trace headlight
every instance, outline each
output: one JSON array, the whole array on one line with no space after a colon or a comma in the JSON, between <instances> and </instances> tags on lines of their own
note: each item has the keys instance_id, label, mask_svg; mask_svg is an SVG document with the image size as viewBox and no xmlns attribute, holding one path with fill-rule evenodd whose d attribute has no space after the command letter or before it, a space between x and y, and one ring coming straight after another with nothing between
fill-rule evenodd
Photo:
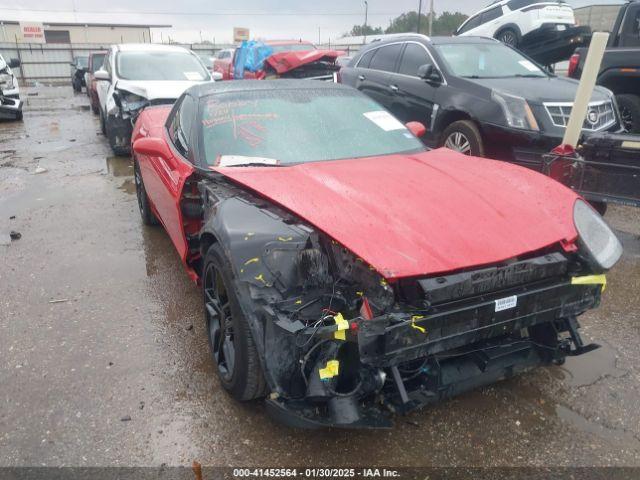
<instances>
[{"instance_id":1,"label":"headlight","mask_svg":"<svg viewBox=\"0 0 640 480\"><path fill-rule=\"evenodd\" d=\"M620 258L623 250L620 242L616 236L600 215L593 210L588 204L581 200L577 200L574 206L574 222L579 235L579 242L582 249L588 253L590 257L601 269L606 270L610 269Z\"/></svg>"},{"instance_id":2,"label":"headlight","mask_svg":"<svg viewBox=\"0 0 640 480\"><path fill-rule=\"evenodd\" d=\"M4 89L10 90L14 88L13 77L12 75L6 74L0 74L0 86Z\"/></svg>"},{"instance_id":3,"label":"headlight","mask_svg":"<svg viewBox=\"0 0 640 480\"><path fill-rule=\"evenodd\" d=\"M539 131L539 127L531 109L528 103L524 98L493 90L492 95L493 100L497 102L502 108L506 118L507 123L510 127L530 130Z\"/></svg>"},{"instance_id":4,"label":"headlight","mask_svg":"<svg viewBox=\"0 0 640 480\"><path fill-rule=\"evenodd\" d=\"M148 100L138 95L122 90L118 90L117 95L119 98L122 110L127 111L136 111L144 107L148 102Z\"/></svg>"}]
</instances>

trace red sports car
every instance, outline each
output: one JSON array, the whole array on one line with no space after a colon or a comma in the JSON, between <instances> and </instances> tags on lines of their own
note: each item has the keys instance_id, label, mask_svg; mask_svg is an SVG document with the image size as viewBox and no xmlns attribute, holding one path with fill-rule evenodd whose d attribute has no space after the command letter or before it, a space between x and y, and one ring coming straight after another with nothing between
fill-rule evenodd
<instances>
[{"instance_id":1,"label":"red sports car","mask_svg":"<svg viewBox=\"0 0 640 480\"><path fill-rule=\"evenodd\" d=\"M606 273L621 256L621 244L602 218L574 192L541 174L502 162L465 156L445 149L428 151L417 137L425 131L421 124L404 125L369 98L355 90L333 83L282 80L258 82L206 83L189 89L173 106L148 107L140 114L133 133L134 167L139 206L145 224L163 224L193 280L201 284L211 353L222 385L239 401L265 397L270 411L285 422L300 426L389 427L389 412L404 412L545 364L562 362L567 355L580 355L598 347L581 341L577 316L599 304Z\"/></svg>"}]
</instances>

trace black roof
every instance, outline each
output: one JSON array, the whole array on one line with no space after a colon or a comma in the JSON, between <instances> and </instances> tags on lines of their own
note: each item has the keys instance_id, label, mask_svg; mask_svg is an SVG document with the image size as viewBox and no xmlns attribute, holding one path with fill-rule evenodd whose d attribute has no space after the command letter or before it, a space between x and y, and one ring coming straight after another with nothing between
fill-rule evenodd
<instances>
[{"instance_id":1,"label":"black roof","mask_svg":"<svg viewBox=\"0 0 640 480\"><path fill-rule=\"evenodd\" d=\"M498 41L494 39L477 36L437 36L429 37L421 34L413 33L408 33L405 35L399 35L386 39L372 42L360 50L358 54L383 45L411 40L433 45L458 44L463 44L494 43Z\"/></svg>"},{"instance_id":2,"label":"black roof","mask_svg":"<svg viewBox=\"0 0 640 480\"><path fill-rule=\"evenodd\" d=\"M201 97L216 94L249 91L290 90L306 90L311 89L316 90L320 89L325 90L352 89L350 87L328 81L312 80L281 79L275 80L249 80L245 81L239 80L200 83L189 88L189 93L196 97Z\"/></svg>"}]
</instances>

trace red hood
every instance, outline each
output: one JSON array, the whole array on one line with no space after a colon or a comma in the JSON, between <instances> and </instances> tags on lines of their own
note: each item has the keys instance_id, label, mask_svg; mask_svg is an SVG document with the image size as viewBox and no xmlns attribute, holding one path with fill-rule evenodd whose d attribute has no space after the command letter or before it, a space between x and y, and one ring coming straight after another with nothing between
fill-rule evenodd
<instances>
[{"instance_id":1,"label":"red hood","mask_svg":"<svg viewBox=\"0 0 640 480\"><path fill-rule=\"evenodd\" d=\"M270 167L218 168L219 172L293 212L349 249L388 279L443 273L507 260L564 241L573 242L577 236L573 221L573 205L578 195L562 185L538 173L502 162L466 156L444 149L408 156L400 155L304 164L277 168Z\"/></svg>"},{"instance_id":2,"label":"red hood","mask_svg":"<svg viewBox=\"0 0 640 480\"><path fill-rule=\"evenodd\" d=\"M306 51L293 51L277 53L272 55L265 60L274 68L278 74L282 74L299 67L307 64L322 60L333 61L338 57L344 55L343 51L317 49Z\"/></svg>"}]
</instances>

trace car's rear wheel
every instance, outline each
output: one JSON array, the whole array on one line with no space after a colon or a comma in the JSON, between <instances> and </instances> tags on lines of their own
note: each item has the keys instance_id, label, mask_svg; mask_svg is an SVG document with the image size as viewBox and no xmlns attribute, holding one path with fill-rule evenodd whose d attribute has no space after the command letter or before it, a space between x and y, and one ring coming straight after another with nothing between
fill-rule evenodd
<instances>
[{"instance_id":1,"label":"car's rear wheel","mask_svg":"<svg viewBox=\"0 0 640 480\"><path fill-rule=\"evenodd\" d=\"M246 401L265 396L267 389L256 346L247 320L242 312L232 280L233 276L232 270L219 244L213 244L206 253L203 271L202 284L206 324L211 353L222 386L237 400Z\"/></svg>"},{"instance_id":2,"label":"car's rear wheel","mask_svg":"<svg viewBox=\"0 0 640 480\"><path fill-rule=\"evenodd\" d=\"M151 226L160 224L158 220L151 208L144 184L141 174L138 162L134 159L134 181L136 189L136 194L139 208L143 223Z\"/></svg>"},{"instance_id":3,"label":"car's rear wheel","mask_svg":"<svg viewBox=\"0 0 640 480\"><path fill-rule=\"evenodd\" d=\"M442 136L441 146L442 146L466 155L477 156L484 156L484 149L481 135L476 125L472 121L466 120L461 120L453 123L446 128Z\"/></svg>"},{"instance_id":4,"label":"car's rear wheel","mask_svg":"<svg viewBox=\"0 0 640 480\"><path fill-rule=\"evenodd\" d=\"M100 109L99 113L100 117L100 128L103 135L106 135L106 124L103 112Z\"/></svg>"},{"instance_id":5,"label":"car's rear wheel","mask_svg":"<svg viewBox=\"0 0 640 480\"><path fill-rule=\"evenodd\" d=\"M640 133L640 96L631 94L623 94L615 96L618 104L622 123L626 130L631 133Z\"/></svg>"},{"instance_id":6,"label":"car's rear wheel","mask_svg":"<svg viewBox=\"0 0 640 480\"><path fill-rule=\"evenodd\" d=\"M518 35L516 31L512 29L508 28L499 32L496 38L503 43L510 46L514 47L518 47Z\"/></svg>"}]
</instances>

